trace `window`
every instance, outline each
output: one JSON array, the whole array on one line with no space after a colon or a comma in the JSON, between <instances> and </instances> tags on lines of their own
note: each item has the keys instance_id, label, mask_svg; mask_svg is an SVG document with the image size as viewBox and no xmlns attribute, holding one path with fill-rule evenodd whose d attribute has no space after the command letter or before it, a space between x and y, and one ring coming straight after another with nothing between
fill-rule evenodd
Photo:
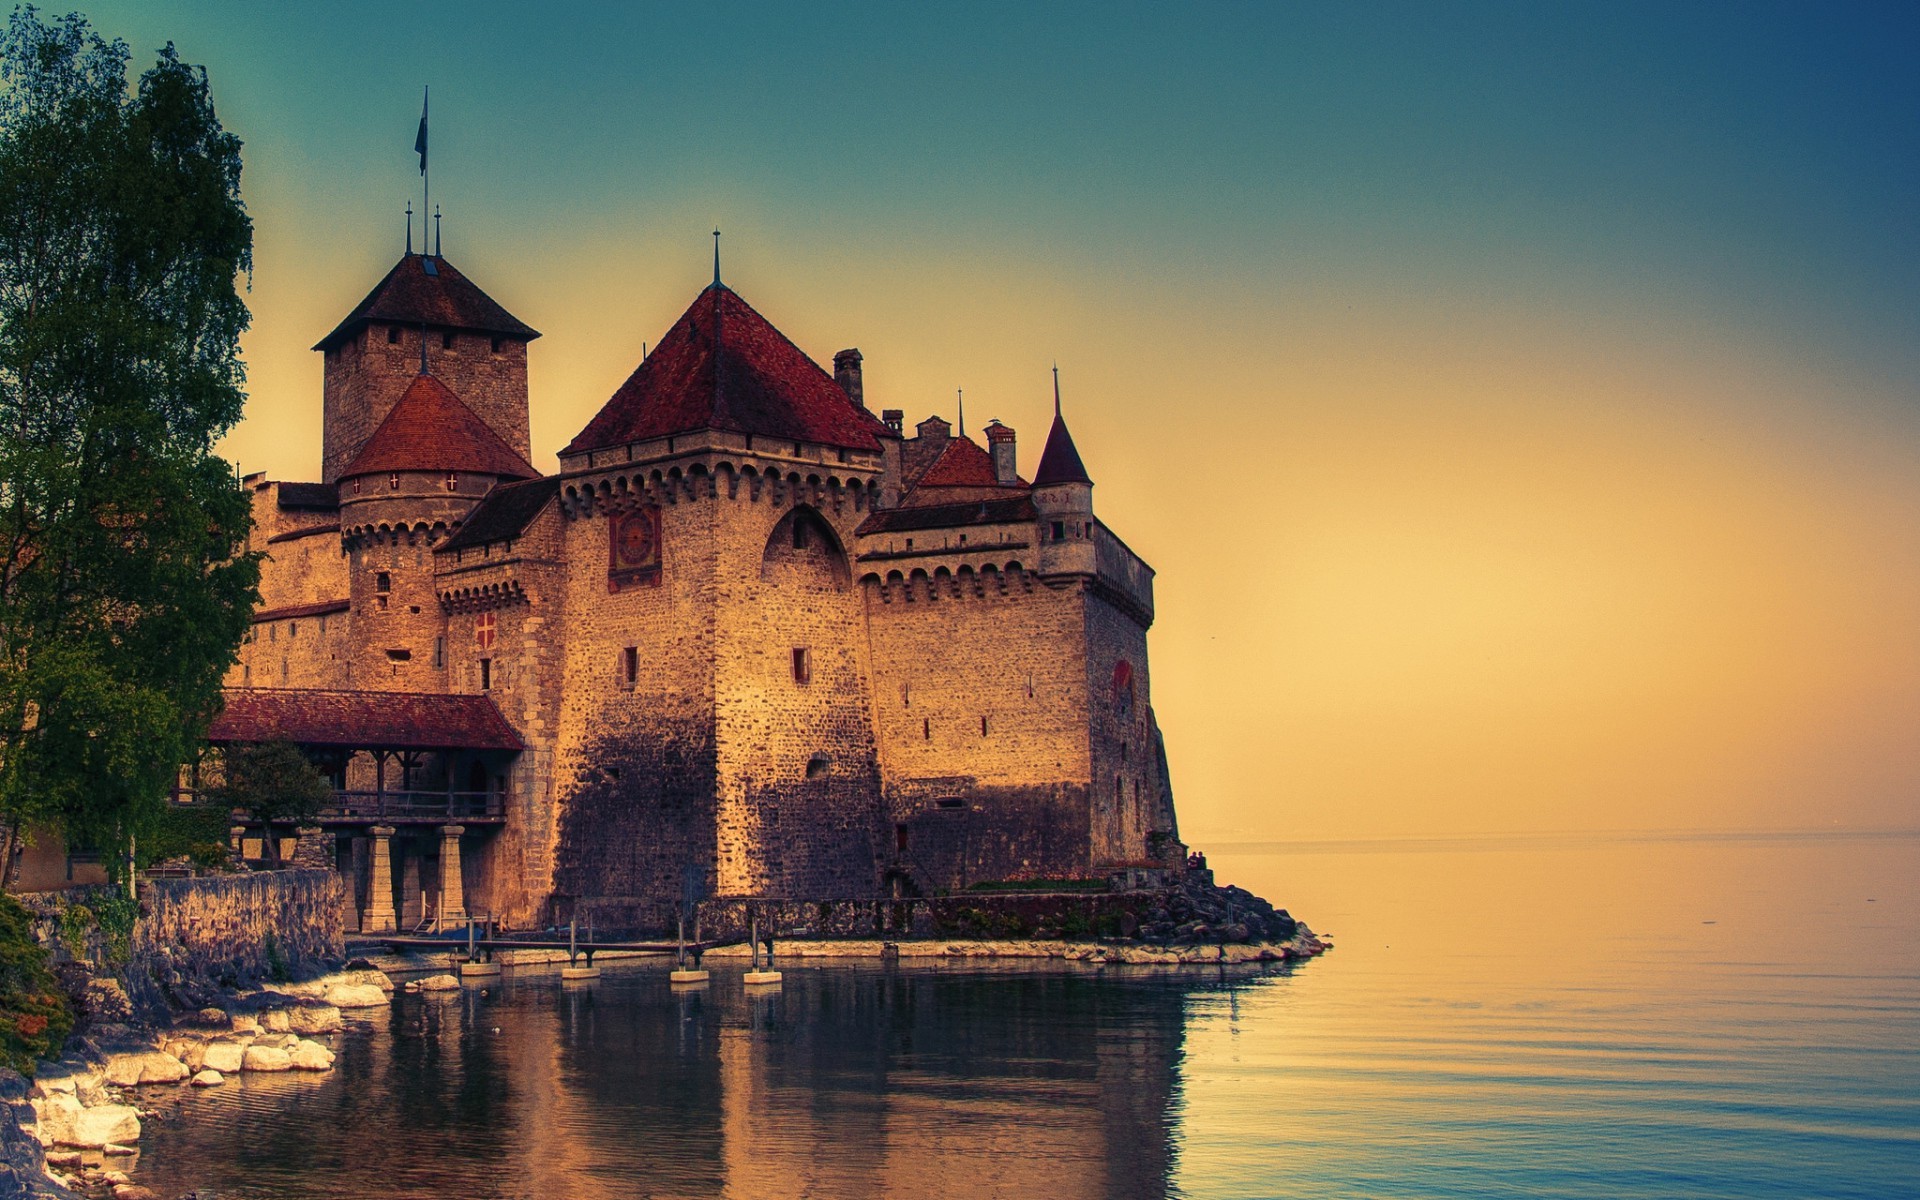
<instances>
[{"instance_id":1,"label":"window","mask_svg":"<svg viewBox=\"0 0 1920 1200\"><path fill-rule=\"evenodd\" d=\"M622 653L622 676L625 684L629 687L635 686L637 682L638 666L637 647L630 646L625 648Z\"/></svg>"},{"instance_id":2,"label":"window","mask_svg":"<svg viewBox=\"0 0 1920 1200\"><path fill-rule=\"evenodd\" d=\"M808 780L816 780L826 777L830 768L830 758L824 754L814 754L809 760L806 766L805 775Z\"/></svg>"},{"instance_id":3,"label":"window","mask_svg":"<svg viewBox=\"0 0 1920 1200\"><path fill-rule=\"evenodd\" d=\"M1114 799L1117 805L1122 799L1123 795L1123 782L1121 777L1116 775L1114 782Z\"/></svg>"},{"instance_id":4,"label":"window","mask_svg":"<svg viewBox=\"0 0 1920 1200\"><path fill-rule=\"evenodd\" d=\"M482 657L479 661L480 677L480 689L484 691L491 690L492 682L491 659Z\"/></svg>"},{"instance_id":5,"label":"window","mask_svg":"<svg viewBox=\"0 0 1920 1200\"><path fill-rule=\"evenodd\" d=\"M392 589L390 572L376 572L375 587L377 608L384 610L388 607L390 595Z\"/></svg>"},{"instance_id":6,"label":"window","mask_svg":"<svg viewBox=\"0 0 1920 1200\"><path fill-rule=\"evenodd\" d=\"M960 798L941 798L936 801L936 807L941 810L961 810L964 806L964 800Z\"/></svg>"},{"instance_id":7,"label":"window","mask_svg":"<svg viewBox=\"0 0 1920 1200\"><path fill-rule=\"evenodd\" d=\"M457 490L458 482L458 475L450 472L446 474L444 481L444 487L446 491L453 492Z\"/></svg>"},{"instance_id":8,"label":"window","mask_svg":"<svg viewBox=\"0 0 1920 1200\"><path fill-rule=\"evenodd\" d=\"M795 646L792 650L792 674L795 684L806 685L810 683L810 652L808 648Z\"/></svg>"},{"instance_id":9,"label":"window","mask_svg":"<svg viewBox=\"0 0 1920 1200\"><path fill-rule=\"evenodd\" d=\"M1063 522L1051 522L1051 535L1053 540L1062 540L1064 536L1064 529Z\"/></svg>"},{"instance_id":10,"label":"window","mask_svg":"<svg viewBox=\"0 0 1920 1200\"><path fill-rule=\"evenodd\" d=\"M988 736L988 716L982 715L980 719L980 732L982 737Z\"/></svg>"},{"instance_id":11,"label":"window","mask_svg":"<svg viewBox=\"0 0 1920 1200\"><path fill-rule=\"evenodd\" d=\"M931 736L930 719L923 719L923 740L930 740Z\"/></svg>"},{"instance_id":12,"label":"window","mask_svg":"<svg viewBox=\"0 0 1920 1200\"><path fill-rule=\"evenodd\" d=\"M911 704L911 689L910 684L902 683L900 691L903 708L910 708Z\"/></svg>"},{"instance_id":13,"label":"window","mask_svg":"<svg viewBox=\"0 0 1920 1200\"><path fill-rule=\"evenodd\" d=\"M1120 744L1120 758L1123 763L1127 761L1128 755L1128 743L1123 740Z\"/></svg>"},{"instance_id":14,"label":"window","mask_svg":"<svg viewBox=\"0 0 1920 1200\"><path fill-rule=\"evenodd\" d=\"M284 656L281 662L280 678L283 685L287 683L289 676L289 662Z\"/></svg>"},{"instance_id":15,"label":"window","mask_svg":"<svg viewBox=\"0 0 1920 1200\"><path fill-rule=\"evenodd\" d=\"M387 330L387 340L388 344L398 344L400 340L400 329L396 326L390 326Z\"/></svg>"},{"instance_id":16,"label":"window","mask_svg":"<svg viewBox=\"0 0 1920 1200\"><path fill-rule=\"evenodd\" d=\"M319 626L319 633L323 635L327 632L327 615L321 615L318 620Z\"/></svg>"},{"instance_id":17,"label":"window","mask_svg":"<svg viewBox=\"0 0 1920 1200\"><path fill-rule=\"evenodd\" d=\"M896 824L896 850L905 852L909 847L909 827L905 824Z\"/></svg>"},{"instance_id":18,"label":"window","mask_svg":"<svg viewBox=\"0 0 1920 1200\"><path fill-rule=\"evenodd\" d=\"M391 648L386 651L387 659L393 663L409 662L411 658L411 653L409 649L401 648Z\"/></svg>"},{"instance_id":19,"label":"window","mask_svg":"<svg viewBox=\"0 0 1920 1200\"><path fill-rule=\"evenodd\" d=\"M251 668L250 664L243 664L243 685L250 685L251 681Z\"/></svg>"},{"instance_id":20,"label":"window","mask_svg":"<svg viewBox=\"0 0 1920 1200\"><path fill-rule=\"evenodd\" d=\"M445 664L445 636L435 636L434 643L432 665L436 668L443 668Z\"/></svg>"},{"instance_id":21,"label":"window","mask_svg":"<svg viewBox=\"0 0 1920 1200\"><path fill-rule=\"evenodd\" d=\"M268 626L269 632L269 642L277 642L277 625L270 622Z\"/></svg>"},{"instance_id":22,"label":"window","mask_svg":"<svg viewBox=\"0 0 1920 1200\"><path fill-rule=\"evenodd\" d=\"M498 354L502 351L503 339L499 337L493 337L490 342L490 349L492 354Z\"/></svg>"},{"instance_id":23,"label":"window","mask_svg":"<svg viewBox=\"0 0 1920 1200\"><path fill-rule=\"evenodd\" d=\"M296 637L298 626L297 621L289 623L289 631L290 639Z\"/></svg>"},{"instance_id":24,"label":"window","mask_svg":"<svg viewBox=\"0 0 1920 1200\"><path fill-rule=\"evenodd\" d=\"M352 490L355 495L360 494L362 481L357 476L352 482Z\"/></svg>"},{"instance_id":25,"label":"window","mask_svg":"<svg viewBox=\"0 0 1920 1200\"><path fill-rule=\"evenodd\" d=\"M400 485L400 477L398 473L391 473L389 477L389 484L390 490L397 490Z\"/></svg>"},{"instance_id":26,"label":"window","mask_svg":"<svg viewBox=\"0 0 1920 1200\"><path fill-rule=\"evenodd\" d=\"M911 551L914 547L914 539L908 537L905 541L905 546L907 551Z\"/></svg>"},{"instance_id":27,"label":"window","mask_svg":"<svg viewBox=\"0 0 1920 1200\"><path fill-rule=\"evenodd\" d=\"M441 344L443 349L450 350L454 348L455 336L452 332L443 332Z\"/></svg>"}]
</instances>

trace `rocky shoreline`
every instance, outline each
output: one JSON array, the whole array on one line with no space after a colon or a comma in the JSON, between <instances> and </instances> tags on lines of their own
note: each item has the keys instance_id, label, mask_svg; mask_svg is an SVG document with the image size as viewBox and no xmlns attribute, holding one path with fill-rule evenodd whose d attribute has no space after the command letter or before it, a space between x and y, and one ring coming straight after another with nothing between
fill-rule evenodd
<instances>
[{"instance_id":1,"label":"rocky shoreline","mask_svg":"<svg viewBox=\"0 0 1920 1200\"><path fill-rule=\"evenodd\" d=\"M334 1063L333 1037L346 1026L345 1012L387 1006L394 984L379 970L337 972L305 983L274 985L231 994L226 1005L181 1015L165 1030L141 1029L119 1020L93 1020L83 1034L70 1038L61 1059L39 1063L32 1083L12 1071L0 1071L0 1200L10 1197L159 1200L119 1168L136 1160L143 1121L161 1117L162 1088L216 1087L238 1072L329 1071ZM127 1017L125 997L110 980L90 983L87 1004L98 1016Z\"/></svg>"}]
</instances>

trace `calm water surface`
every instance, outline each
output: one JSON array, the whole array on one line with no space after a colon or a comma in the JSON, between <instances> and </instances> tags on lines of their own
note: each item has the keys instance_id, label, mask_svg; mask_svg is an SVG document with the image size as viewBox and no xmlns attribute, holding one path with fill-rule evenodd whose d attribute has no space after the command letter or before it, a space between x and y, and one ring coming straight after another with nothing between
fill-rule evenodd
<instances>
[{"instance_id":1,"label":"calm water surface","mask_svg":"<svg viewBox=\"0 0 1920 1200\"><path fill-rule=\"evenodd\" d=\"M1284 903L1339 943L1334 954L1298 970L1230 975L1127 969L793 967L776 996L748 997L731 969L700 994L671 994L659 968L612 969L589 986L524 976L445 998L406 997L341 1038L338 1068L325 1078L248 1076L208 1093L156 1092L179 1118L152 1122L133 1176L167 1197L197 1186L225 1197L1045 1197L1920 1197L1920 836L1821 836L1793 838L1523 840L1211 847L1216 872Z\"/></svg>"}]
</instances>

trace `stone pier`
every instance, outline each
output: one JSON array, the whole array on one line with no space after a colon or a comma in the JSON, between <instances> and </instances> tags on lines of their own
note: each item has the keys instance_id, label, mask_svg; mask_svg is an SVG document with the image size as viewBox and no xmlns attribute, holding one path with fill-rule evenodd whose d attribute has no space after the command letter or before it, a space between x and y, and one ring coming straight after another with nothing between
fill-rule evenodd
<instances>
[{"instance_id":1,"label":"stone pier","mask_svg":"<svg viewBox=\"0 0 1920 1200\"><path fill-rule=\"evenodd\" d=\"M370 875L367 902L361 918L361 932L394 932L396 928L396 915L393 905L393 889L391 859L391 839L395 832L392 826L371 826L368 831L371 838L370 853Z\"/></svg>"}]
</instances>

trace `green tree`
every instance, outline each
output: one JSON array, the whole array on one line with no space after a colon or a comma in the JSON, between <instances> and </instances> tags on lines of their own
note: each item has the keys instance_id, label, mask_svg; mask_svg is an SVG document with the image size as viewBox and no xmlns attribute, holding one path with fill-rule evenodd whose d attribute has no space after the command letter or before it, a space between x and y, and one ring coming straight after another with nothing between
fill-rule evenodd
<instances>
[{"instance_id":1,"label":"green tree","mask_svg":"<svg viewBox=\"0 0 1920 1200\"><path fill-rule=\"evenodd\" d=\"M272 742L253 745L236 745L225 748L222 781L204 791L207 799L220 807L245 809L265 826L268 859L278 866L278 840L274 833L275 825L298 825L312 821L332 796L331 785L294 745L286 742Z\"/></svg>"},{"instance_id":2,"label":"green tree","mask_svg":"<svg viewBox=\"0 0 1920 1200\"><path fill-rule=\"evenodd\" d=\"M250 320L237 286L251 266L251 223L239 198L240 144L215 118L205 71L180 62L170 44L131 88L125 44L103 39L78 14L43 22L33 8L20 8L0 39L0 821L9 842L25 823L44 823L106 851L117 869L129 840L156 819L174 775L218 708L220 679L234 658L257 593L258 561L242 551L250 517L247 496L212 445L241 415L244 376L237 341Z\"/></svg>"}]
</instances>

